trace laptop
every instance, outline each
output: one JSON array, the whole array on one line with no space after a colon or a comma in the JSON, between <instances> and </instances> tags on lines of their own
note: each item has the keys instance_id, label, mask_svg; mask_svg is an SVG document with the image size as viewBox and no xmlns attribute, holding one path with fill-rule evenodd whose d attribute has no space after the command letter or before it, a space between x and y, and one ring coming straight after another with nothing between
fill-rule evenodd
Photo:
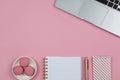
<instances>
[{"instance_id":1,"label":"laptop","mask_svg":"<svg viewBox=\"0 0 120 80\"><path fill-rule=\"evenodd\" d=\"M56 0L55 6L60 9L65 11L77 17L87 21L88 22L89 22L99 27L100 28L101 28L110 32L120 37L120 1L118 0Z\"/></svg>"}]
</instances>

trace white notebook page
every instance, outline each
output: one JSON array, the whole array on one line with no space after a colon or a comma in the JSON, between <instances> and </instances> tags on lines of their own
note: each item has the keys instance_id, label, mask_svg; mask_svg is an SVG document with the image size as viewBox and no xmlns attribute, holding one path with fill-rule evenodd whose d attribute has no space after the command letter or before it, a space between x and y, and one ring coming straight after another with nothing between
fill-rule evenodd
<instances>
[{"instance_id":1,"label":"white notebook page","mask_svg":"<svg viewBox=\"0 0 120 80\"><path fill-rule=\"evenodd\" d=\"M47 74L48 78L45 80L83 80L81 79L82 75L81 77L82 73L81 75L81 67L82 63L81 62L81 58L79 57L45 57L49 60L46 61L48 62L47 65L49 66L45 66L49 69L47 69L48 73L47 71L48 76Z\"/></svg>"}]
</instances>

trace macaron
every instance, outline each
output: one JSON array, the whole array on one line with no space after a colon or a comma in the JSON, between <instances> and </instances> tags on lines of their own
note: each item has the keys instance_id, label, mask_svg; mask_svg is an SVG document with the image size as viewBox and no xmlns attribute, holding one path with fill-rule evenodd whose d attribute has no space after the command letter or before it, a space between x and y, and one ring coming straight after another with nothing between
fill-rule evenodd
<instances>
[{"instance_id":1,"label":"macaron","mask_svg":"<svg viewBox=\"0 0 120 80\"><path fill-rule=\"evenodd\" d=\"M28 66L30 62L28 58L24 57L20 59L20 65L23 67L27 67Z\"/></svg>"},{"instance_id":2,"label":"macaron","mask_svg":"<svg viewBox=\"0 0 120 80\"><path fill-rule=\"evenodd\" d=\"M23 74L24 71L22 67L21 66L17 66L13 68L13 72L17 75L19 75Z\"/></svg>"},{"instance_id":3,"label":"macaron","mask_svg":"<svg viewBox=\"0 0 120 80\"><path fill-rule=\"evenodd\" d=\"M27 67L25 67L24 70L24 74L28 76L32 76L34 74L35 70L33 67L29 66Z\"/></svg>"}]
</instances>

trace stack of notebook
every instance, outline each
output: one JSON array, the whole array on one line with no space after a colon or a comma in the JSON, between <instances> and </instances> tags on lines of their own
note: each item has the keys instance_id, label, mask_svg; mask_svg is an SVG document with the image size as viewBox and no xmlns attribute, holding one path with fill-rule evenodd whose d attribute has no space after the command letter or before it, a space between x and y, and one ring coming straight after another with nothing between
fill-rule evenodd
<instances>
[{"instance_id":1,"label":"stack of notebook","mask_svg":"<svg viewBox=\"0 0 120 80\"><path fill-rule=\"evenodd\" d=\"M44 62L45 66L44 64L44 79L47 80L82 80L82 57L45 57ZM93 74L93 80L111 80L111 57L109 56L96 56L92 57L92 64L93 72L92 70ZM85 76L85 80L89 80L89 60L85 58L84 61L85 59L84 64L85 64L84 67L85 71L84 69L85 72L83 73L85 73L84 78Z\"/></svg>"}]
</instances>

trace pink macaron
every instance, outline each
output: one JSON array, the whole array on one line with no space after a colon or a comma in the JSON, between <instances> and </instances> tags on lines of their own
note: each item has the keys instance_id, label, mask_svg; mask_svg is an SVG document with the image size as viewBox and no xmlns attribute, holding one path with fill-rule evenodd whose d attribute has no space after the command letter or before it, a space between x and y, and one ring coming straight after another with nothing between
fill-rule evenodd
<instances>
[{"instance_id":1,"label":"pink macaron","mask_svg":"<svg viewBox=\"0 0 120 80\"><path fill-rule=\"evenodd\" d=\"M28 76L32 76L34 74L35 70L33 67L29 66L27 67L25 67L24 70L24 74Z\"/></svg>"},{"instance_id":2,"label":"pink macaron","mask_svg":"<svg viewBox=\"0 0 120 80\"><path fill-rule=\"evenodd\" d=\"M28 58L24 57L20 59L20 65L23 67L27 67L28 66L30 62Z\"/></svg>"},{"instance_id":3,"label":"pink macaron","mask_svg":"<svg viewBox=\"0 0 120 80\"><path fill-rule=\"evenodd\" d=\"M21 66L17 66L13 68L13 72L17 75L19 75L23 74L24 71L22 67Z\"/></svg>"}]
</instances>

